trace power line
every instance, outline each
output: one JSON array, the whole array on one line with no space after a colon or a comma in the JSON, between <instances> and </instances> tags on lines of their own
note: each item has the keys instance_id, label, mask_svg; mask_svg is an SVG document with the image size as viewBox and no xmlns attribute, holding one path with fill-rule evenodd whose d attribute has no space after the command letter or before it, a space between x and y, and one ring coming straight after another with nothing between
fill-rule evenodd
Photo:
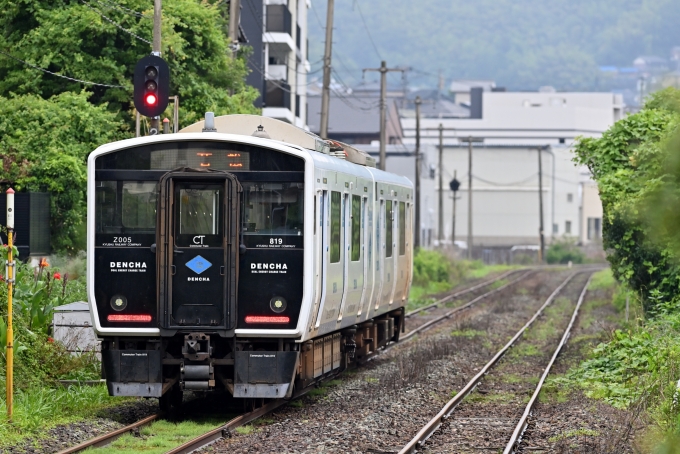
<instances>
[{"instance_id":1,"label":"power line","mask_svg":"<svg viewBox=\"0 0 680 454\"><path fill-rule=\"evenodd\" d=\"M70 77L55 73L44 68L39 67L11 55L1 50L0 49L0 54L2 54L25 65L48 74L65 79L75 82L81 83L94 86L100 86L110 88L127 88L120 85L116 85L97 83L89 81L82 80Z\"/></svg>"},{"instance_id":2,"label":"power line","mask_svg":"<svg viewBox=\"0 0 680 454\"><path fill-rule=\"evenodd\" d=\"M358 0L354 0L354 3L357 7L360 16L370 41L376 53L380 60L384 60L383 59L373 39L362 12Z\"/></svg>"},{"instance_id":3,"label":"power line","mask_svg":"<svg viewBox=\"0 0 680 454\"><path fill-rule=\"evenodd\" d=\"M84 0L80 0L83 4L97 13L103 18L118 28L136 38L139 40L144 42L150 45L153 43L139 36L133 32L125 28L105 15L100 11L94 7Z\"/></svg>"}]
</instances>

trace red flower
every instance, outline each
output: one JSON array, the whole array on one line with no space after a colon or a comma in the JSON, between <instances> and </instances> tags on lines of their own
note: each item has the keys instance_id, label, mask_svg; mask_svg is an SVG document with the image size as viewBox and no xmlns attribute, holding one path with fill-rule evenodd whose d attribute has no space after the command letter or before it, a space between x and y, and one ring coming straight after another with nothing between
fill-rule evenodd
<instances>
[{"instance_id":1,"label":"red flower","mask_svg":"<svg viewBox=\"0 0 680 454\"><path fill-rule=\"evenodd\" d=\"M60 280L61 278L61 276L59 272L56 272L53 274L53 278L57 280Z\"/></svg>"},{"instance_id":2,"label":"red flower","mask_svg":"<svg viewBox=\"0 0 680 454\"><path fill-rule=\"evenodd\" d=\"M48 343L53 343L54 341L55 340L51 337L48 337L47 340Z\"/></svg>"}]
</instances>

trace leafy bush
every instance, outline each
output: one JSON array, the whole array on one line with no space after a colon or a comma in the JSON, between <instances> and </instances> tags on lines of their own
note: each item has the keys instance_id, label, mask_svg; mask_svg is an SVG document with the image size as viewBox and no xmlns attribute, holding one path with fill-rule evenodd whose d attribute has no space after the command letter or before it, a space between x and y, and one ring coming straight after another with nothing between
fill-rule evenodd
<instances>
[{"instance_id":1,"label":"leafy bush","mask_svg":"<svg viewBox=\"0 0 680 454\"><path fill-rule=\"evenodd\" d=\"M680 162L677 157L678 143L677 130L680 123L680 92L675 89L667 89L654 95L642 111L619 121L599 138L581 138L575 149L577 162L588 166L597 182L603 206L603 243L615 277L640 296L646 313L652 313L659 302L668 302L677 307L680 302L680 267L678 263L680 239L676 221L680 202L677 194L680 189Z\"/></svg>"},{"instance_id":2,"label":"leafy bush","mask_svg":"<svg viewBox=\"0 0 680 454\"><path fill-rule=\"evenodd\" d=\"M451 279L451 275L453 271L452 262L444 255L437 251L427 250L419 248L414 256L413 263L413 283L417 285L426 285L431 282L438 283L449 283Z\"/></svg>"},{"instance_id":3,"label":"leafy bush","mask_svg":"<svg viewBox=\"0 0 680 454\"><path fill-rule=\"evenodd\" d=\"M575 245L573 241L564 240L562 241L557 241L551 244L546 253L546 261L550 264L565 264L569 262L576 264L580 264L584 262L585 256L581 250Z\"/></svg>"}]
</instances>

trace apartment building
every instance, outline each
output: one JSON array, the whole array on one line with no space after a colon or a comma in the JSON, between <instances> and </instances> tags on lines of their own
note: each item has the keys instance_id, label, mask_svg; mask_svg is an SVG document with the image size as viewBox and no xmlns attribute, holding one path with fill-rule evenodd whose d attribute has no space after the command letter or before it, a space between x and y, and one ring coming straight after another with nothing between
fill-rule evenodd
<instances>
[{"instance_id":1,"label":"apartment building","mask_svg":"<svg viewBox=\"0 0 680 454\"><path fill-rule=\"evenodd\" d=\"M252 47L252 52L248 58L248 66L251 71L246 82L259 90L262 96L256 101L256 107L261 107L263 116L274 118L290 123L302 128L307 127L307 75L310 69L308 58L308 41L307 18L311 4L309 0L241 0L241 29L246 46Z\"/></svg>"}]
</instances>

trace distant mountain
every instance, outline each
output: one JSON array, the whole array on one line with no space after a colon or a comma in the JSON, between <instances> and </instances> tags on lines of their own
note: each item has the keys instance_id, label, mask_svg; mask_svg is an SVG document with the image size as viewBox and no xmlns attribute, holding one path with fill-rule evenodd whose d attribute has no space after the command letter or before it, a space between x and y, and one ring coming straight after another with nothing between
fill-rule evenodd
<instances>
[{"instance_id":1,"label":"distant mountain","mask_svg":"<svg viewBox=\"0 0 680 454\"><path fill-rule=\"evenodd\" d=\"M361 79L361 68L379 66L381 57L387 61L388 66L409 66L414 69L408 76L411 82L421 85L436 86L440 69L446 80L468 78L495 79L498 85L515 90L534 90L543 85L551 85L560 90L595 90L607 88L598 69L600 65L629 66L638 55L656 55L668 59L673 46L680 46L680 0L366 0L338 0L335 4L333 77L352 86ZM320 69L323 50L326 0L313 0L308 20L310 35L310 61L314 70ZM360 10L377 49L372 44L361 17ZM390 75L395 82L399 76Z\"/></svg>"}]
</instances>

